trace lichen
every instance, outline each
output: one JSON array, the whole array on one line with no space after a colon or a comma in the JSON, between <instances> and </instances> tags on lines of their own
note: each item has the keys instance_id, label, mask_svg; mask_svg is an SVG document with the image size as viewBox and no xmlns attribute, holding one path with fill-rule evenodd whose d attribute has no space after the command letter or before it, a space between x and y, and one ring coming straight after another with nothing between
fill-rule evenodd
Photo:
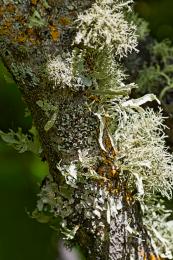
<instances>
[{"instance_id":1,"label":"lichen","mask_svg":"<svg viewBox=\"0 0 173 260\"><path fill-rule=\"evenodd\" d=\"M29 151L36 154L40 154L42 150L40 144L38 133L35 127L33 127L29 130L29 134L26 134L22 133L22 129L20 127L17 132L15 132L12 130L11 130L7 133L0 131L0 136L2 139L4 141L15 149L20 153L25 153L23 152Z\"/></svg>"},{"instance_id":2,"label":"lichen","mask_svg":"<svg viewBox=\"0 0 173 260\"><path fill-rule=\"evenodd\" d=\"M93 4L91 8L84 13L79 15L77 20L78 24L78 31L75 38L75 43L77 44L82 43L86 46L95 49L99 48L100 49L109 48L114 50L115 54L121 58L126 55L133 50L136 50L137 40L135 33L136 26L132 22L128 23L125 18L124 9L130 9L128 5L134 1L127 1L123 3L120 1L111 1L107 0L107 1L98 0L95 4Z\"/></svg>"},{"instance_id":3,"label":"lichen","mask_svg":"<svg viewBox=\"0 0 173 260\"><path fill-rule=\"evenodd\" d=\"M171 239L165 217L164 232L163 231L163 223L149 221L149 217L152 210L153 221L155 221L156 207L152 203L158 195L170 199L172 195L173 179L173 157L166 149L162 111L156 113L151 109L144 109L140 106L157 98L153 95L147 95L139 99L128 99L129 91L137 85L128 82L120 59L136 49L137 42L135 33L136 27L132 22L127 22L125 18L130 8L129 4L133 1L97 1L85 13L80 13L76 21L78 31L74 40L71 53L64 53L50 60L47 66L48 75L54 83L53 88L68 89L73 93L83 95L82 104L75 101L75 94L72 94L73 98L63 103L59 109L59 116L56 122L57 132L61 140L58 146L60 152L70 153L73 149L77 151L78 155L68 163L63 164L63 160L57 164L57 168L64 181L58 192L54 182L50 177L48 182L43 187L39 195L37 210L38 216L42 211L50 213L55 217L59 216L62 232L64 239L74 239L76 235L83 228L96 239L98 248L101 250L103 244L113 239L110 234L117 234L111 225L113 219L116 224L117 216L121 215L125 204L132 207L138 202L142 210L143 218L151 242L149 256L164 256L171 257L170 245ZM143 247L148 243L148 238L144 238L133 222L133 216L128 213L123 223L127 237L131 241L134 234L140 241L145 240ZM156 240L159 233L162 241L165 235L168 240L164 246ZM148 32L142 23L140 27L145 29L141 34L141 39ZM108 234L107 226L109 227L112 233ZM133 259L135 253L129 253ZM148 252L143 252L144 259ZM132 20L138 19L132 16Z\"/></svg>"}]
</instances>

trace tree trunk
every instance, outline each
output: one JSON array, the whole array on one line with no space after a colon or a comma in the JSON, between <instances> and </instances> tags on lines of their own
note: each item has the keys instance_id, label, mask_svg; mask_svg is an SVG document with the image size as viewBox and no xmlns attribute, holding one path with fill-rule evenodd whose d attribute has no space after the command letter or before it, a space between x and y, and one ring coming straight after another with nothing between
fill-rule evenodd
<instances>
[{"instance_id":1,"label":"tree trunk","mask_svg":"<svg viewBox=\"0 0 173 260\"><path fill-rule=\"evenodd\" d=\"M50 173L53 179L47 182L56 183L57 193L61 193L63 186L71 191L73 200L70 205L74 210L63 218L66 228L75 232L74 241L80 245L87 259L124 259L149 259L152 254L156 259L160 259L151 242L150 237L143 223L140 204L128 190L128 178L119 178L120 170L115 164L118 148L113 145L109 128L112 123L106 110L98 113L101 109L99 94L94 94L88 90L63 87L56 87L54 80L47 71L47 67L53 62L55 57L60 57L60 60L68 59L68 53L72 52L75 48L84 49L74 41L77 29L75 22L79 13L88 10L95 1L91 0L76 0L72 1L58 0L41 1L37 0L13 1L0 1L0 53L3 60L21 91L23 98L31 112L34 123L38 131L44 156L49 166ZM76 172L79 167L82 181L74 183ZM109 210L110 200L114 206L115 212ZM102 200L94 201L99 196L105 198L102 205ZM68 172L73 175L74 180L66 174ZM46 108L46 104L51 104L53 108ZM83 208L78 204L83 200ZM130 233L130 228L136 231ZM66 204L67 199L63 199Z\"/></svg>"}]
</instances>

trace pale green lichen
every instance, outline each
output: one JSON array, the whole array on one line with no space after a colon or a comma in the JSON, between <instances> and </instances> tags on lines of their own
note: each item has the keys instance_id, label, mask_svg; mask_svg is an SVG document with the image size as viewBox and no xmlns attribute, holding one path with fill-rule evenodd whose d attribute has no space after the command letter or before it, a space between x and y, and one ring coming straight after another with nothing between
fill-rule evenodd
<instances>
[{"instance_id":1,"label":"pale green lichen","mask_svg":"<svg viewBox=\"0 0 173 260\"><path fill-rule=\"evenodd\" d=\"M47 70L50 80L54 81L55 82L55 86L59 86L62 88L66 87L64 86L69 86L69 88L72 84L72 72L70 66L70 62L69 58L65 56L62 60L62 58L60 55L54 58L55 59L50 59L50 61L48 63Z\"/></svg>"},{"instance_id":2,"label":"pale green lichen","mask_svg":"<svg viewBox=\"0 0 173 260\"><path fill-rule=\"evenodd\" d=\"M165 138L163 122L163 118L161 113L155 113L152 109L148 109L140 112L137 112L133 110L129 111L125 111L121 110L121 115L118 116L119 120L119 124L117 129L114 135L114 139L117 146L118 146L119 154L117 158L117 163L121 165L120 167L122 170L122 176L124 171L128 171L129 176L128 180L128 184L130 189L134 189L135 185L138 191L138 187L139 180L136 176L141 177L141 185L143 186L144 192L141 196L152 196L155 192L155 194L159 193L165 196L169 199L172 197L173 177L173 167L172 156L167 150L165 143ZM120 162L118 162L118 158L120 158Z\"/></svg>"},{"instance_id":3,"label":"pale green lichen","mask_svg":"<svg viewBox=\"0 0 173 260\"><path fill-rule=\"evenodd\" d=\"M169 107L169 93L171 93L173 88L173 78L172 80L173 67L172 63L173 57L173 49L169 40L165 40L161 42L154 41L150 43L148 47L145 47L147 52L150 57L150 61L149 63L144 61L144 63L137 76L137 83L139 87L137 91L136 90L137 94L153 93L156 94L161 101L168 113L172 113L172 108L171 103ZM168 102L167 99L167 94L168 96Z\"/></svg>"},{"instance_id":4,"label":"pale green lichen","mask_svg":"<svg viewBox=\"0 0 173 260\"><path fill-rule=\"evenodd\" d=\"M147 207L145 204L143 208L144 216L144 223L147 227L151 236L156 249L157 249L159 255L164 259L172 259L172 250L173 230L173 221L169 220L171 215L172 211L165 208L164 201L159 199L160 198L155 197L148 201Z\"/></svg>"},{"instance_id":5,"label":"pale green lichen","mask_svg":"<svg viewBox=\"0 0 173 260\"><path fill-rule=\"evenodd\" d=\"M78 31L75 38L75 43L77 44L82 43L86 46L90 48L96 49L100 49L108 48L114 50L115 54L120 57L126 56L130 51L136 50L137 42L137 38L135 34L136 26L132 22L128 23L126 20L124 13L124 9L129 9L129 5L134 1L127 1L123 2L119 1L108 1L99 0L94 3L91 8L84 13L79 15L77 20L78 26Z\"/></svg>"},{"instance_id":6,"label":"pale green lichen","mask_svg":"<svg viewBox=\"0 0 173 260\"><path fill-rule=\"evenodd\" d=\"M58 113L58 106L56 106L52 104L46 100L39 100L35 103L45 112L46 115L49 119L46 124L45 123L44 129L46 132L50 130L54 125L56 121Z\"/></svg>"},{"instance_id":7,"label":"pale green lichen","mask_svg":"<svg viewBox=\"0 0 173 260\"><path fill-rule=\"evenodd\" d=\"M36 154L40 154L41 152L41 148L38 133L35 127L32 127L29 132L30 136L26 134L22 133L22 129L20 128L19 127L18 132L13 132L15 131L11 130L7 133L0 131L0 136L2 139L4 141L15 149L20 153L22 153L28 151L32 152Z\"/></svg>"},{"instance_id":8,"label":"pale green lichen","mask_svg":"<svg viewBox=\"0 0 173 260\"><path fill-rule=\"evenodd\" d=\"M135 13L130 13L129 18L127 15L127 17L130 21L134 21L133 22L136 26L136 33L138 38L138 42L139 41L143 40L149 35L150 31L148 22L144 20L144 19L140 17Z\"/></svg>"},{"instance_id":9,"label":"pale green lichen","mask_svg":"<svg viewBox=\"0 0 173 260\"><path fill-rule=\"evenodd\" d=\"M30 84L31 84L32 88L36 86L38 86L39 82L39 80L36 76L34 72L32 71L32 67L27 64L21 62L19 63L13 63L11 67L13 75L14 75L16 80L20 82L23 79L27 79Z\"/></svg>"},{"instance_id":10,"label":"pale green lichen","mask_svg":"<svg viewBox=\"0 0 173 260\"><path fill-rule=\"evenodd\" d=\"M46 25L48 23L45 21L46 20L42 18L40 14L37 10L34 10L34 11L32 15L29 19L29 23L28 27L30 28L35 27L42 27Z\"/></svg>"},{"instance_id":11,"label":"pale green lichen","mask_svg":"<svg viewBox=\"0 0 173 260\"><path fill-rule=\"evenodd\" d=\"M54 105L50 102L47 102L49 101L45 99L43 100L39 100L35 103L45 112L46 116L50 116L50 113L55 112L57 112L58 108L58 107Z\"/></svg>"}]
</instances>

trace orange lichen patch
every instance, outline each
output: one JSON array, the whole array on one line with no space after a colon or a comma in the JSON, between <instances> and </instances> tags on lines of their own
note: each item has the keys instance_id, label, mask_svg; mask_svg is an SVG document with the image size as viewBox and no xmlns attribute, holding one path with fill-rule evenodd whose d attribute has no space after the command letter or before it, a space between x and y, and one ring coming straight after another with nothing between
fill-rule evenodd
<instances>
[{"instance_id":1,"label":"orange lichen patch","mask_svg":"<svg viewBox=\"0 0 173 260\"><path fill-rule=\"evenodd\" d=\"M111 153L112 153L112 157L115 158L116 157L118 152L117 153L117 149L116 151L113 147Z\"/></svg>"},{"instance_id":2,"label":"orange lichen patch","mask_svg":"<svg viewBox=\"0 0 173 260\"><path fill-rule=\"evenodd\" d=\"M118 174L116 167L113 165L109 168L109 172L108 170L109 177L116 177Z\"/></svg>"},{"instance_id":3,"label":"orange lichen patch","mask_svg":"<svg viewBox=\"0 0 173 260\"><path fill-rule=\"evenodd\" d=\"M127 203L130 204L134 201L134 199L132 193L129 192L128 194L127 192L125 198Z\"/></svg>"},{"instance_id":4,"label":"orange lichen patch","mask_svg":"<svg viewBox=\"0 0 173 260\"><path fill-rule=\"evenodd\" d=\"M9 20L10 21L5 21L3 25L3 28L6 29L10 28L12 26L12 22Z\"/></svg>"},{"instance_id":5,"label":"orange lichen patch","mask_svg":"<svg viewBox=\"0 0 173 260\"><path fill-rule=\"evenodd\" d=\"M150 254L149 259L150 260L161 260L161 258L160 257L153 254Z\"/></svg>"},{"instance_id":6,"label":"orange lichen patch","mask_svg":"<svg viewBox=\"0 0 173 260\"><path fill-rule=\"evenodd\" d=\"M69 26L67 25L71 24L71 20L67 17L62 17L64 16L60 17L59 22L60 24L64 26Z\"/></svg>"},{"instance_id":7,"label":"orange lichen patch","mask_svg":"<svg viewBox=\"0 0 173 260\"><path fill-rule=\"evenodd\" d=\"M118 170L116 166L109 160L107 160L105 161L104 159L104 165L99 166L97 170L97 173L101 176L106 175L110 180L110 178L114 178L118 176Z\"/></svg>"},{"instance_id":8,"label":"orange lichen patch","mask_svg":"<svg viewBox=\"0 0 173 260\"><path fill-rule=\"evenodd\" d=\"M55 25L49 25L50 31L50 33L52 37L53 41L57 41L60 37L60 33L57 29Z\"/></svg>"},{"instance_id":9,"label":"orange lichen patch","mask_svg":"<svg viewBox=\"0 0 173 260\"><path fill-rule=\"evenodd\" d=\"M34 28L27 28L26 31L27 34L30 35L34 35L35 33L33 29Z\"/></svg>"},{"instance_id":10,"label":"orange lichen patch","mask_svg":"<svg viewBox=\"0 0 173 260\"><path fill-rule=\"evenodd\" d=\"M60 34L58 30L52 30L51 33L52 38L54 41L58 41L57 40L60 36Z\"/></svg>"},{"instance_id":11,"label":"orange lichen patch","mask_svg":"<svg viewBox=\"0 0 173 260\"><path fill-rule=\"evenodd\" d=\"M89 99L93 100L94 101L99 102L100 101L100 97L98 96L92 95L88 97L90 98Z\"/></svg>"},{"instance_id":12,"label":"orange lichen patch","mask_svg":"<svg viewBox=\"0 0 173 260\"><path fill-rule=\"evenodd\" d=\"M31 4L34 5L36 5L38 1L39 0L31 0Z\"/></svg>"},{"instance_id":13,"label":"orange lichen patch","mask_svg":"<svg viewBox=\"0 0 173 260\"><path fill-rule=\"evenodd\" d=\"M17 42L22 43L24 43L27 39L27 37L23 35L22 37L22 35L17 38Z\"/></svg>"},{"instance_id":14,"label":"orange lichen patch","mask_svg":"<svg viewBox=\"0 0 173 260\"><path fill-rule=\"evenodd\" d=\"M36 31L32 28L26 28L24 32L20 32L16 37L16 41L19 43L23 43L27 41L28 42L33 43L31 44L36 45L40 43L40 38L39 40L37 33L36 35Z\"/></svg>"},{"instance_id":15,"label":"orange lichen patch","mask_svg":"<svg viewBox=\"0 0 173 260\"><path fill-rule=\"evenodd\" d=\"M148 255L144 250L143 248L140 253L139 252L140 256L142 256L144 260L162 260L162 258L158 256L151 252L151 254L150 252L148 257Z\"/></svg>"}]
</instances>

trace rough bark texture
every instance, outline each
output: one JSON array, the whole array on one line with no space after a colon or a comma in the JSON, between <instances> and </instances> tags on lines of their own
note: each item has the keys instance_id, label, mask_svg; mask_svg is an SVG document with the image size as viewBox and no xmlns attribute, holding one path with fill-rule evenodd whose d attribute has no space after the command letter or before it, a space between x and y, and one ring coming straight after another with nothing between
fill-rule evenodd
<instances>
[{"instance_id":1,"label":"rough bark texture","mask_svg":"<svg viewBox=\"0 0 173 260\"><path fill-rule=\"evenodd\" d=\"M56 165L61 161L61 165L70 164L71 161L78 160L78 150L84 151L88 148L91 157L99 156L103 158L101 150L98 143L99 127L99 121L97 116L89 110L86 104L93 102L85 91L72 92L73 90L52 88L52 83L45 71L46 65L50 58L71 50L71 46L75 33L75 26L73 22L76 18L78 13L89 8L94 1L90 0L83 1L79 0L70 1L66 0L32 1L27 0L21 1L4 1L0 0L0 52L2 59L14 78L20 89L24 100L31 111L34 123L39 133L44 155L49 165L50 173L53 177L55 182L60 186L64 181ZM110 225L107 223L105 214L101 217L105 225L104 229L100 231L104 233L104 239L100 243L99 231L94 234L90 233L91 225L90 221L83 220L83 213L78 214L77 222L82 226L76 234L76 240L84 251L87 258L92 260L97 259L150 259L149 256L154 250L151 245L150 240L142 224L141 209L137 202L127 201L127 192L125 188L125 183L119 183L118 177L116 181L112 180L114 188L118 188L119 192L112 195L115 201L120 201L123 206L119 212L117 218L111 219ZM47 131L43 128L49 119L36 102L44 99L51 100L54 105L58 107L58 115L55 124ZM100 167L105 167L106 171L110 171L111 163L105 163L100 160L93 165L94 170L99 171ZM127 222L140 233L136 237L128 232L125 227ZM104 138L105 146L108 145L106 139L110 143L106 130L104 130ZM103 155L106 157L116 156L116 152L112 153ZM81 186L75 193L81 193L84 187ZM97 101L94 108L97 113ZM37 17L36 9L40 16ZM36 17L36 21L34 25L34 17ZM104 183L106 185L110 188L108 184ZM101 185L97 183L96 186Z\"/></svg>"}]
</instances>

